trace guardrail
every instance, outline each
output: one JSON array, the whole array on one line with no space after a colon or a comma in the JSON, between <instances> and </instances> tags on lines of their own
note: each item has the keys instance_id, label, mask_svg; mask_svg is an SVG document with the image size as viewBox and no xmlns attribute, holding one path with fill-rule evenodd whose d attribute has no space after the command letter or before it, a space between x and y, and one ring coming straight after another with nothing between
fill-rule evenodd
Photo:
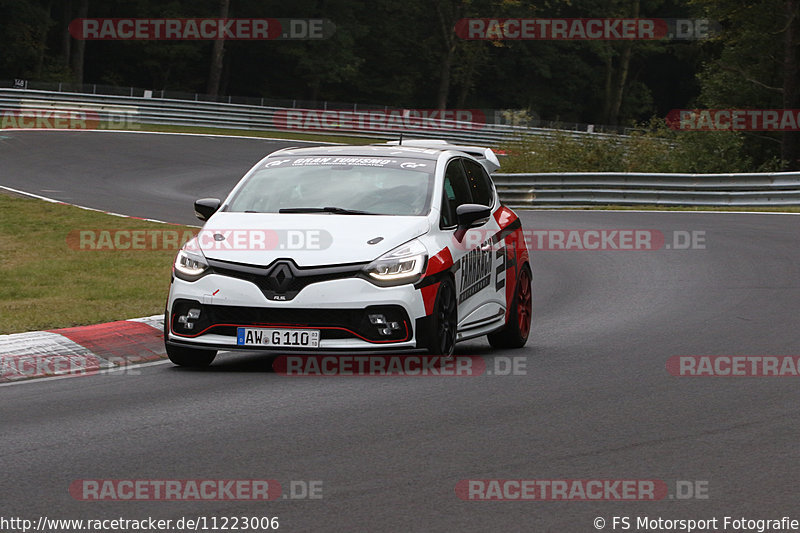
<instances>
[{"instance_id":1,"label":"guardrail","mask_svg":"<svg viewBox=\"0 0 800 533\"><path fill-rule=\"evenodd\" d=\"M445 139L453 143L487 145L492 146L528 135L554 136L563 133L576 138L609 134L485 124L453 120L439 120L436 128L416 126L401 123L387 128L385 111L300 110L292 108L154 98L42 91L22 89L0 89L0 110L24 111L55 110L93 113L104 127L127 127L143 124L224 128L247 130L310 132L365 137L383 140L396 139L401 132L408 137ZM748 206L800 206L800 173L744 174L710 174L574 173L540 173L536 174L495 174L494 179L501 197L507 204L517 207L566 207L578 205ZM306 115L288 115L308 111Z\"/></svg>"},{"instance_id":2,"label":"guardrail","mask_svg":"<svg viewBox=\"0 0 800 533\"><path fill-rule=\"evenodd\" d=\"M116 96L145 97L183 101L194 101L228 103L265 107L323 110L372 111L387 111L391 106L365 103L328 101L328 100L280 99L275 98L227 95L212 95L168 89L150 90L129 86L94 84L77 84L69 82L48 82L16 79L16 80L0 80L0 88L12 88L45 92ZM534 113L526 110L504 109L478 109L490 123L547 129L594 133L628 134L634 129L630 127L593 124L560 120L543 120Z\"/></svg>"},{"instance_id":3,"label":"guardrail","mask_svg":"<svg viewBox=\"0 0 800 533\"><path fill-rule=\"evenodd\" d=\"M79 109L98 114L101 122L109 124L146 124L224 128L246 130L307 132L355 136L387 140L397 139L401 132L408 137L445 139L453 143L495 145L527 135L553 136L561 133L578 138L588 135L608 135L612 134L538 128L531 128L436 118L420 118L415 110L328 110L288 108L230 103L193 101L146 97L57 92L20 89L0 89L0 109L12 110L33 109Z\"/></svg>"},{"instance_id":4,"label":"guardrail","mask_svg":"<svg viewBox=\"0 0 800 533\"><path fill-rule=\"evenodd\" d=\"M580 205L613 205L708 206L800 206L800 172L749 174L662 174L633 173L558 173L494 174L493 179L504 202L513 207L570 207Z\"/></svg>"}]
</instances>

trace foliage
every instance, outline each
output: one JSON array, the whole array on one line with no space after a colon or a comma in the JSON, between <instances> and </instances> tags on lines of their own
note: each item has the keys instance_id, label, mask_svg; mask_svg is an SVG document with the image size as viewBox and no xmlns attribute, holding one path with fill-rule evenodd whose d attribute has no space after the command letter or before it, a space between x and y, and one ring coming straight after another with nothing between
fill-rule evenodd
<instances>
[{"instance_id":1,"label":"foliage","mask_svg":"<svg viewBox=\"0 0 800 533\"><path fill-rule=\"evenodd\" d=\"M406 0L299 0L289 3L230 0L230 18L325 18L336 24L335 34L325 41L226 41L219 87L222 95L339 102L428 109L436 107L523 110L546 121L628 126L667 115L670 110L696 107L729 108L800 108L800 69L791 62L791 49L800 57L800 0ZM120 0L112 3L93 0L0 0L0 31L4 36L0 58L0 80L69 81L82 76L83 82L204 93L213 70L211 41L89 41L82 50L66 31L70 21L79 16L80 6L88 6L88 17L217 17L220 0ZM519 40L469 41L455 37L454 23L464 17L580 18L584 17L705 18L721 23L722 32L704 40L610 41ZM705 134L676 136L673 145L703 151L680 165L700 168L800 166L798 134ZM588 161L609 162L620 155L613 150L584 158ZM664 167L669 159L651 145L651 164ZM642 166L636 151L624 154L625 166ZM594 141L581 151L585 155L597 150ZM651 141L648 135L636 142Z\"/></svg>"},{"instance_id":2,"label":"foliage","mask_svg":"<svg viewBox=\"0 0 800 533\"><path fill-rule=\"evenodd\" d=\"M742 151L744 136L735 132L681 132L668 129L663 120L653 119L648 125L627 136L622 135L600 134L574 136L566 132L560 132L551 137L531 135L522 140L505 143L501 148L509 154L503 162L503 172L625 172L710 173L764 171L777 170L777 164L774 160L758 169Z\"/></svg>"}]
</instances>

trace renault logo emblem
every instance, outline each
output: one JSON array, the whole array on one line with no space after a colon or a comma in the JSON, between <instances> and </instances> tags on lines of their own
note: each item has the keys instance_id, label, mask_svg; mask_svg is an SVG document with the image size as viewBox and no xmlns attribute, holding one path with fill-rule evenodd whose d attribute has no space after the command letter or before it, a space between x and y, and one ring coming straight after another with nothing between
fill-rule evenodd
<instances>
[{"instance_id":1,"label":"renault logo emblem","mask_svg":"<svg viewBox=\"0 0 800 533\"><path fill-rule=\"evenodd\" d=\"M273 268L268 277L270 288L276 292L285 293L292 283L294 279L291 268L285 263L280 263Z\"/></svg>"}]
</instances>

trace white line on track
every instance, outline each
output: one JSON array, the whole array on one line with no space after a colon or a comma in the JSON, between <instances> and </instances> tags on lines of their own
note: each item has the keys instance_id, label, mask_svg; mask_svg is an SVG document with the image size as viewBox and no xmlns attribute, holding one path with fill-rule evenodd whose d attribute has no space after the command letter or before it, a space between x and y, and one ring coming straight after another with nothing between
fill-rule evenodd
<instances>
[{"instance_id":1,"label":"white line on track","mask_svg":"<svg viewBox=\"0 0 800 533\"><path fill-rule=\"evenodd\" d=\"M65 132L70 131L74 132L119 133L146 134L161 135L174 135L208 137L221 138L236 138L275 141L295 142L316 144L335 145L343 145L344 143L321 142L317 141L292 139L214 134L166 132L135 131L127 130L84 130L72 129L56 130L50 129L48 130L33 128L28 129L19 128L15 129L8 129L2 131L54 131ZM81 209L103 213L118 217L138 219L153 222L173 225L177 224L155 219L151 219L116 213L70 203L24 191L0 185L0 189L25 196L49 202L73 206ZM201 226L190 226L188 227L199 227Z\"/></svg>"},{"instance_id":2,"label":"white line on track","mask_svg":"<svg viewBox=\"0 0 800 533\"><path fill-rule=\"evenodd\" d=\"M0 189L2 189L17 194L52 203L66 205L86 210L124 218L129 218L170 225L183 225L170 222L163 221L155 219L145 218L111 212L62 201L9 187L0 185ZM188 226L191 227L201 227L199 226Z\"/></svg>"}]
</instances>

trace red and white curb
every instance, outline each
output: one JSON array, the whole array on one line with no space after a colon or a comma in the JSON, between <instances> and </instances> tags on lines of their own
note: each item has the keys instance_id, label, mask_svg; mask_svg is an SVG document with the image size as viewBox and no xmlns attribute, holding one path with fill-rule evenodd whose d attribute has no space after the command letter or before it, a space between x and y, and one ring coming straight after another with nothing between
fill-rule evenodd
<instances>
[{"instance_id":1,"label":"red and white curb","mask_svg":"<svg viewBox=\"0 0 800 533\"><path fill-rule=\"evenodd\" d=\"M147 317L93 325L43 331L0 335L0 383L12 382L26 379L59 376L82 376L96 374L100 371L137 364L161 360L166 356L163 338L163 314Z\"/></svg>"}]
</instances>

